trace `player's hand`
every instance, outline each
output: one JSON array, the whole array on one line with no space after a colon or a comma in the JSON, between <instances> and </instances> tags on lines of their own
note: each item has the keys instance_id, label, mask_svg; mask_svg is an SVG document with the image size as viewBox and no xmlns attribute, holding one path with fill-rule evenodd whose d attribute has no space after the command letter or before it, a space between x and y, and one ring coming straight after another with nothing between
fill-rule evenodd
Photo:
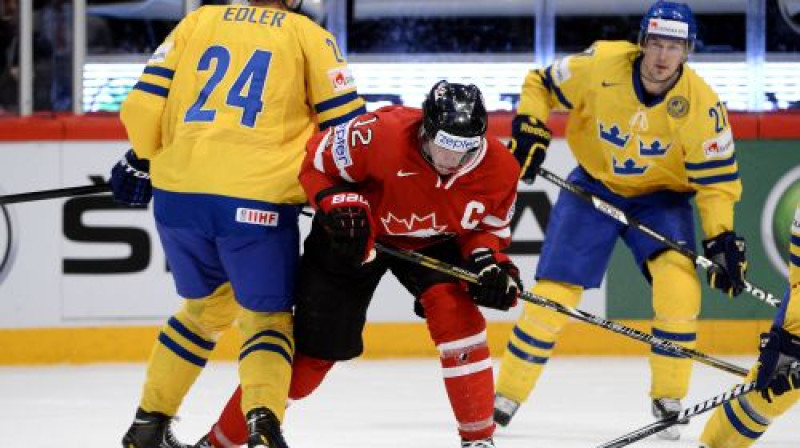
<instances>
[{"instance_id":1,"label":"player's hand","mask_svg":"<svg viewBox=\"0 0 800 448\"><path fill-rule=\"evenodd\" d=\"M110 184L113 198L116 202L130 206L144 206L148 204L152 196L152 186L149 172L150 164L148 160L144 159L139 159L131 148L113 167L111 171Z\"/></svg>"},{"instance_id":2,"label":"player's hand","mask_svg":"<svg viewBox=\"0 0 800 448\"><path fill-rule=\"evenodd\" d=\"M537 171L544 161L547 149L550 143L552 135L545 123L535 118L528 115L517 115L512 122L512 137L509 143L508 147L517 160L520 166L520 179L528 184L532 184L536 176Z\"/></svg>"},{"instance_id":3,"label":"player's hand","mask_svg":"<svg viewBox=\"0 0 800 448\"><path fill-rule=\"evenodd\" d=\"M370 260L374 244L374 226L368 201L361 194L354 192L339 192L326 195L317 200L319 208L321 222L331 238L332 242L332 250L357 265Z\"/></svg>"},{"instance_id":4,"label":"player's hand","mask_svg":"<svg viewBox=\"0 0 800 448\"><path fill-rule=\"evenodd\" d=\"M470 292L478 305L505 311L515 305L522 287L518 269L505 254L499 253L487 248L481 248L472 253L468 261L469 270L478 274L478 283L469 283Z\"/></svg>"},{"instance_id":5,"label":"player's hand","mask_svg":"<svg viewBox=\"0 0 800 448\"><path fill-rule=\"evenodd\" d=\"M773 396L779 396L791 390L800 388L800 337L794 335L781 328L773 327L770 333L765 333L761 335L760 353L756 381L756 387L767 401L771 402Z\"/></svg>"},{"instance_id":6,"label":"player's hand","mask_svg":"<svg viewBox=\"0 0 800 448\"><path fill-rule=\"evenodd\" d=\"M745 240L731 231L726 231L708 240L703 241L704 252L706 257L717 264L721 269L712 268L708 270L707 275L708 282L710 286L721 290L730 296L738 296L745 288L745 277L747 268Z\"/></svg>"}]
</instances>

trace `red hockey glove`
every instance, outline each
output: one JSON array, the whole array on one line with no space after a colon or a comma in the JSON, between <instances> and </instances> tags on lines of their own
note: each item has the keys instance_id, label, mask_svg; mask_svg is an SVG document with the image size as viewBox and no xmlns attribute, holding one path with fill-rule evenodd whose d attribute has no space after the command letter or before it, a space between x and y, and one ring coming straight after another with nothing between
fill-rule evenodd
<instances>
[{"instance_id":1,"label":"red hockey glove","mask_svg":"<svg viewBox=\"0 0 800 448\"><path fill-rule=\"evenodd\" d=\"M320 212L320 220L330 236L332 241L332 250L344 257L359 264L370 260L370 255L374 246L375 227L372 218L369 203L361 194L354 192L334 192L317 199L318 208Z\"/></svg>"},{"instance_id":2,"label":"red hockey glove","mask_svg":"<svg viewBox=\"0 0 800 448\"><path fill-rule=\"evenodd\" d=\"M469 289L477 304L486 307L505 311L515 305L522 287L518 269L505 254L500 253L484 248L473 252L468 261L468 269L479 274L478 283L469 283Z\"/></svg>"}]
</instances>

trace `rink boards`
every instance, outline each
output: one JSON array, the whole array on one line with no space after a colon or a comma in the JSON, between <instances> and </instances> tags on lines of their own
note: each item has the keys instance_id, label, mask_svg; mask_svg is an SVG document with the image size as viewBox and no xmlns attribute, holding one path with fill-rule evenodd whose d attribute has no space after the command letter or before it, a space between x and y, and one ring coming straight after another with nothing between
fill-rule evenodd
<instances>
[{"instance_id":1,"label":"rink boards","mask_svg":"<svg viewBox=\"0 0 800 448\"><path fill-rule=\"evenodd\" d=\"M106 197L90 196L12 205L0 208L0 348L0 364L145 360L159 326L179 305L153 223L151 211L118 208ZM800 148L797 140L772 141L742 140L737 143L739 165L745 188L744 200L737 208L737 229L747 238L751 281L778 295L783 291L780 230L787 205L794 206L796 179L800 179ZM107 140L17 141L0 142L0 195L89 184L93 177L106 179L111 166L128 146L112 132ZM382 283L372 305L365 337L368 357L427 356L435 354L422 321L413 314L411 299L393 278ZM744 295L732 301L704 288L704 306L700 332L700 349L718 353L746 353L755 351L756 335L768 326L773 310ZM648 289L626 251L617 250L602 288L588 294L580 308L648 331L650 310ZM521 186L517 215L514 220L512 255L523 271L525 283L530 285L550 208L559 190L540 180L533 187ZM647 348L608 332L573 323L567 328L557 348L563 353L598 354L644 354ZM510 313L487 312L492 349L499 354L520 307ZM558 138L549 152L546 167L564 176L574 164L564 141ZM216 356L232 360L236 353L236 337L224 337ZM307 232L308 220L302 217L301 225Z\"/></svg>"}]
</instances>

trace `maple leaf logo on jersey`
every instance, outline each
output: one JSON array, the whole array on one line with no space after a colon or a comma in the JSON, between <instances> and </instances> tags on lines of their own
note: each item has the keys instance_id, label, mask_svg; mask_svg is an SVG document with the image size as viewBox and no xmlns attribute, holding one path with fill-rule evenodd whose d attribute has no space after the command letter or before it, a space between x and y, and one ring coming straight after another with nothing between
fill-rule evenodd
<instances>
[{"instance_id":1,"label":"maple leaf logo on jersey","mask_svg":"<svg viewBox=\"0 0 800 448\"><path fill-rule=\"evenodd\" d=\"M446 225L437 225L435 211L426 216L420 217L413 212L410 219L398 218L389 211L388 216L380 218L388 235L394 235L427 238L442 235L447 227Z\"/></svg>"}]
</instances>

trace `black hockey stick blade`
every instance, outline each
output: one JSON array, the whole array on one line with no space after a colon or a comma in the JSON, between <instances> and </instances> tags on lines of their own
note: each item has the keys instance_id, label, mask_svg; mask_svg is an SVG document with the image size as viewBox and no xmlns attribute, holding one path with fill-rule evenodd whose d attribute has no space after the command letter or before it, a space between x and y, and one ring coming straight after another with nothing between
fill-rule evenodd
<instances>
[{"instance_id":1,"label":"black hockey stick blade","mask_svg":"<svg viewBox=\"0 0 800 448\"><path fill-rule=\"evenodd\" d=\"M720 271L721 267L709 259L698 254L689 248L679 244L629 216L623 211L589 193L579 186L560 177L542 167L538 167L537 174L563 189L572 193L593 205L595 209L625 225L636 229L692 260L695 264L709 271L715 270ZM777 298L771 293L745 280L745 291L757 299L771 306L779 308L781 304L781 300Z\"/></svg>"},{"instance_id":2,"label":"black hockey stick blade","mask_svg":"<svg viewBox=\"0 0 800 448\"><path fill-rule=\"evenodd\" d=\"M0 205L4 205L42 200L79 196L110 192L110 186L107 184L94 184L89 185L31 192L15 194L0 196Z\"/></svg>"},{"instance_id":3,"label":"black hockey stick blade","mask_svg":"<svg viewBox=\"0 0 800 448\"><path fill-rule=\"evenodd\" d=\"M681 357L689 358L701 363L720 369L738 376L745 377L749 373L746 369L710 356L696 350L687 348L669 341L583 311L573 307L567 306L524 290L520 295L521 299L556 312L567 315L576 319L614 332L664 350ZM380 251L407 261L427 267L471 283L477 283L479 277L475 273L425 255L413 251L388 247L376 242L375 248Z\"/></svg>"},{"instance_id":4,"label":"black hockey stick blade","mask_svg":"<svg viewBox=\"0 0 800 448\"><path fill-rule=\"evenodd\" d=\"M739 384L732 389L681 411L678 415L660 420L598 446L597 448L620 448L631 444L657 433L665 429L722 405L750 392L755 389L755 382L744 384Z\"/></svg>"}]
</instances>

